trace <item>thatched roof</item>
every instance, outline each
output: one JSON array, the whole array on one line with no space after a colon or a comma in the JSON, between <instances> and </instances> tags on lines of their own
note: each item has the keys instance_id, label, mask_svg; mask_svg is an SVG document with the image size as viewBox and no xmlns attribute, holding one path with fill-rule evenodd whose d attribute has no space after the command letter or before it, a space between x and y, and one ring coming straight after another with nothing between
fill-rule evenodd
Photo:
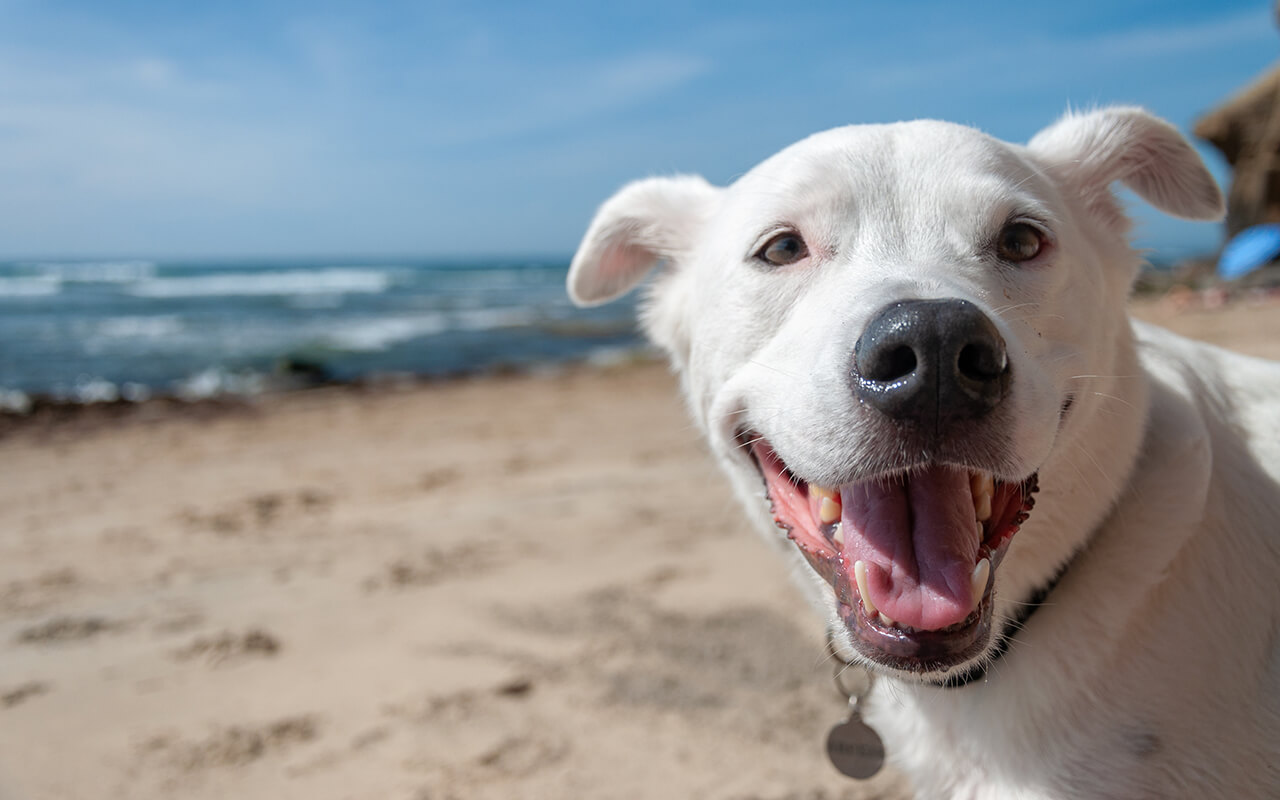
<instances>
[{"instance_id":1,"label":"thatched roof","mask_svg":"<svg viewBox=\"0 0 1280 800\"><path fill-rule=\"evenodd\" d=\"M1220 150L1233 168L1233 177L1227 198L1226 235L1230 237L1254 224L1280 222L1280 64L1271 68L1195 124L1194 135L1207 140Z\"/></svg>"},{"instance_id":2,"label":"thatched roof","mask_svg":"<svg viewBox=\"0 0 1280 800\"><path fill-rule=\"evenodd\" d=\"M1217 147L1231 164L1236 164L1243 149L1266 138L1270 138L1268 134L1280 128L1280 65L1276 65L1231 97L1221 106L1198 120L1193 131L1196 136L1209 141Z\"/></svg>"}]
</instances>

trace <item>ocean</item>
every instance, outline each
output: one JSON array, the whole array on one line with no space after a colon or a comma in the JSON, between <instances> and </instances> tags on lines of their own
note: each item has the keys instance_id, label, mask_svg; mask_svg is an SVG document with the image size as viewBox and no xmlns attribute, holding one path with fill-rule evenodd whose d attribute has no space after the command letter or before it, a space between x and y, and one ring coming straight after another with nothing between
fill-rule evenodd
<instances>
[{"instance_id":1,"label":"ocean","mask_svg":"<svg viewBox=\"0 0 1280 800\"><path fill-rule=\"evenodd\" d=\"M386 376L439 376L586 359L607 359L643 346L634 324L634 298L593 309L573 308L563 290L568 261L511 259L472 262L309 259L201 262L133 260L0 261L0 407L19 409L35 395L67 402L138 400L159 394L193 398L228 393L252 393L274 385L370 379Z\"/></svg>"}]
</instances>

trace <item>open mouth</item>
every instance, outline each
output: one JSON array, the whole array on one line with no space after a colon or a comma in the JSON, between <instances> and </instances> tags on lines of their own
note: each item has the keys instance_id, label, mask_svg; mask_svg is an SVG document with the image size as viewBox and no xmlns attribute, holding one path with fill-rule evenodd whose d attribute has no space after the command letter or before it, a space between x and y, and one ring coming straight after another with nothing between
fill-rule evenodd
<instances>
[{"instance_id":1,"label":"open mouth","mask_svg":"<svg viewBox=\"0 0 1280 800\"><path fill-rule=\"evenodd\" d=\"M788 533L817 574L832 586L852 642L863 656L887 667L919 674L947 671L982 654L990 639L994 577L1012 538L1033 508L1037 475L1013 483L993 478L992 474L934 463L908 471L828 488L808 483L793 473L765 439L748 430L739 437L763 475L775 522Z\"/></svg>"}]
</instances>

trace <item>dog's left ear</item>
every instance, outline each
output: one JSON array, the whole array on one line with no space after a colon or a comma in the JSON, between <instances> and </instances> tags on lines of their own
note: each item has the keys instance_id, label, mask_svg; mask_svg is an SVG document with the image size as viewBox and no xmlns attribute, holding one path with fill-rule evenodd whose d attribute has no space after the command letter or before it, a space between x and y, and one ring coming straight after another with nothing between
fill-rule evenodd
<instances>
[{"instance_id":1,"label":"dog's left ear","mask_svg":"<svg viewBox=\"0 0 1280 800\"><path fill-rule=\"evenodd\" d=\"M1027 146L1064 188L1076 194L1109 224L1123 225L1125 217L1109 186L1119 180L1155 207L1171 215L1190 220L1220 220L1225 212L1222 193L1195 150L1172 125L1136 107L1114 107L1082 114L1070 114L1037 134Z\"/></svg>"}]
</instances>

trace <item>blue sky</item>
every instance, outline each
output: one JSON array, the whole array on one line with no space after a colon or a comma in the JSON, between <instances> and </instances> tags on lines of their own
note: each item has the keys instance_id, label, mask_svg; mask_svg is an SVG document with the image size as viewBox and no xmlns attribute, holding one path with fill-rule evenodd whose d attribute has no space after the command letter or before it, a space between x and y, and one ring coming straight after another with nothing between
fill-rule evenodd
<instances>
[{"instance_id":1,"label":"blue sky","mask_svg":"<svg viewBox=\"0 0 1280 800\"><path fill-rule=\"evenodd\" d=\"M0 2L0 257L303 255L564 255L572 252L595 207L623 182L646 175L693 171L725 183L779 148L814 131L843 124L934 117L972 124L1003 138L1022 142L1068 107L1122 102L1142 104L1188 131L1195 118L1275 62L1280 41L1267 1L1087 0L1071 3L956 2L716 3L294 3ZM1215 247L1217 226L1170 221L1139 208L1139 242L1168 253ZM1216 154L1202 147L1220 180L1228 174Z\"/></svg>"}]
</instances>

